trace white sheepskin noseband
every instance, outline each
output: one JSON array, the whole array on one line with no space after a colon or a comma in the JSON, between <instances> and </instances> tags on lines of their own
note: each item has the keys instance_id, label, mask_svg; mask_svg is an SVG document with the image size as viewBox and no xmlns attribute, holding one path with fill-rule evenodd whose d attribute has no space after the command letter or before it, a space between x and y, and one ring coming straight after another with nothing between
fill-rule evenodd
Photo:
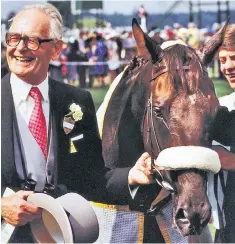
<instances>
[{"instance_id":1,"label":"white sheepskin noseband","mask_svg":"<svg viewBox=\"0 0 235 244\"><path fill-rule=\"evenodd\" d=\"M217 153L211 149L203 147L195 146L181 146L177 147L173 147L162 150L157 158L155 162L159 169L171 170L188 169L193 168L200 169L204 171L215 173L218 173L221 167L221 165L219 157Z\"/></svg>"}]
</instances>

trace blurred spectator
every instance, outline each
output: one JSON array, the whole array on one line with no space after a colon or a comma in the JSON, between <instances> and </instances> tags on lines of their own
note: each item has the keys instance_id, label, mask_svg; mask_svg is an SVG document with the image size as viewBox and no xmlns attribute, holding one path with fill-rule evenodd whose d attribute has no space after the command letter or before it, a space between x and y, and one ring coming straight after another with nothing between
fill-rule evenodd
<instances>
[{"instance_id":1,"label":"blurred spectator","mask_svg":"<svg viewBox=\"0 0 235 244\"><path fill-rule=\"evenodd\" d=\"M137 14L137 16L140 21L140 25L142 29L146 34L147 32L147 17L148 15L144 7L144 5L141 5Z\"/></svg>"},{"instance_id":2,"label":"blurred spectator","mask_svg":"<svg viewBox=\"0 0 235 244\"><path fill-rule=\"evenodd\" d=\"M64 78L62 72L62 65L59 58L56 60L51 60L49 66L49 74L51 78L55 80L60 82L64 82Z\"/></svg>"},{"instance_id":3,"label":"blurred spectator","mask_svg":"<svg viewBox=\"0 0 235 244\"><path fill-rule=\"evenodd\" d=\"M88 52L86 54L89 60L89 62L94 63L94 65L90 65L89 68L89 88L93 88L94 78L98 78L99 82L103 87L104 85L104 79L107 74L107 68L105 64L100 64L97 62L105 62L107 59L107 48L105 45L103 38L94 33L90 36L90 43Z\"/></svg>"},{"instance_id":4,"label":"blurred spectator","mask_svg":"<svg viewBox=\"0 0 235 244\"><path fill-rule=\"evenodd\" d=\"M220 28L222 26L218 23L214 23L212 26L212 29L213 33L217 32Z\"/></svg>"},{"instance_id":5,"label":"blurred spectator","mask_svg":"<svg viewBox=\"0 0 235 244\"><path fill-rule=\"evenodd\" d=\"M118 52L119 48L116 40L119 35L116 31L112 31L109 35L108 33L105 37L108 51L108 65L110 77L111 82L112 82L120 71L119 69L120 67L120 57Z\"/></svg>"},{"instance_id":6,"label":"blurred spectator","mask_svg":"<svg viewBox=\"0 0 235 244\"><path fill-rule=\"evenodd\" d=\"M78 77L77 68L77 64L74 63L78 61L77 59L77 55L76 54L78 50L78 41L75 41L71 44L70 42L69 47L69 51L67 55L67 63L68 61L67 68L67 76L69 84L74 85L75 85L75 81L76 81ZM70 61L70 65L69 63Z\"/></svg>"},{"instance_id":7,"label":"blurred spectator","mask_svg":"<svg viewBox=\"0 0 235 244\"><path fill-rule=\"evenodd\" d=\"M67 74L67 65L66 67L67 57L65 55L61 55L60 57L61 63L61 71L63 78L64 83L68 83Z\"/></svg>"},{"instance_id":8,"label":"blurred spectator","mask_svg":"<svg viewBox=\"0 0 235 244\"><path fill-rule=\"evenodd\" d=\"M78 46L80 51L84 53L85 53L85 41L87 38L86 34L84 33L86 32L80 31L78 39Z\"/></svg>"},{"instance_id":9,"label":"blurred spectator","mask_svg":"<svg viewBox=\"0 0 235 244\"><path fill-rule=\"evenodd\" d=\"M87 62L88 60L87 56L79 50L79 45L77 40L75 40L73 44L71 46L70 52L68 53L67 60L70 62ZM86 87L86 65L82 64L81 65L77 64L73 64L69 66L73 73L74 72L76 75L76 79L78 78L81 89Z\"/></svg>"},{"instance_id":10,"label":"blurred spectator","mask_svg":"<svg viewBox=\"0 0 235 244\"><path fill-rule=\"evenodd\" d=\"M176 38L179 39L183 40L186 44L187 42L187 28L182 27L177 31L177 35Z\"/></svg>"},{"instance_id":11,"label":"blurred spectator","mask_svg":"<svg viewBox=\"0 0 235 244\"><path fill-rule=\"evenodd\" d=\"M123 42L123 50L121 55L124 60L130 60L135 53L136 51L136 42L133 36L133 34L131 30L130 32L126 32L121 36L123 41L122 44Z\"/></svg>"},{"instance_id":12,"label":"blurred spectator","mask_svg":"<svg viewBox=\"0 0 235 244\"><path fill-rule=\"evenodd\" d=\"M174 40L175 38L175 34L172 28L168 25L167 24L164 28L165 32L165 40L168 40L166 41L170 40Z\"/></svg>"},{"instance_id":13,"label":"blurred spectator","mask_svg":"<svg viewBox=\"0 0 235 244\"><path fill-rule=\"evenodd\" d=\"M182 29L182 25L178 23L174 23L173 26L173 31L175 35L175 38L178 39L179 38L180 30Z\"/></svg>"},{"instance_id":14,"label":"blurred spectator","mask_svg":"<svg viewBox=\"0 0 235 244\"><path fill-rule=\"evenodd\" d=\"M158 42L160 44L161 44L165 41L164 40L160 35L160 32L161 30L155 26L151 28L151 30L148 35L154 40Z\"/></svg>"},{"instance_id":15,"label":"blurred spectator","mask_svg":"<svg viewBox=\"0 0 235 244\"><path fill-rule=\"evenodd\" d=\"M192 47L196 49L198 49L200 45L200 34L199 30L196 25L195 23L191 22L189 24L188 22L187 38L187 44Z\"/></svg>"},{"instance_id":16,"label":"blurred spectator","mask_svg":"<svg viewBox=\"0 0 235 244\"><path fill-rule=\"evenodd\" d=\"M59 60L61 61L61 71L63 78L64 82L67 83L68 83L68 76L67 78L68 74L68 68L66 64L65 64L67 61L67 57L69 50L69 46L65 41L63 44L63 47L61 52L59 56Z\"/></svg>"}]
</instances>

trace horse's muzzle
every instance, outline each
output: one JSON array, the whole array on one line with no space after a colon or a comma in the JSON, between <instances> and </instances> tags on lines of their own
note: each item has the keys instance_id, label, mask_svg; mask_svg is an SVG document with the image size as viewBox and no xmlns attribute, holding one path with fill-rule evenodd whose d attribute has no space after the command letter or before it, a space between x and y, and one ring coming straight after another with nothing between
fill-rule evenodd
<instances>
[{"instance_id":1,"label":"horse's muzzle","mask_svg":"<svg viewBox=\"0 0 235 244\"><path fill-rule=\"evenodd\" d=\"M208 223L210 219L211 215L211 207L209 203L210 202L205 201L201 206L196 206L196 210L194 206L184 205L180 207L175 211L173 212L175 213L173 217L174 219L174 224L177 228L183 237L184 236L193 235L197 234L201 234L201 233L203 229Z\"/></svg>"}]
</instances>

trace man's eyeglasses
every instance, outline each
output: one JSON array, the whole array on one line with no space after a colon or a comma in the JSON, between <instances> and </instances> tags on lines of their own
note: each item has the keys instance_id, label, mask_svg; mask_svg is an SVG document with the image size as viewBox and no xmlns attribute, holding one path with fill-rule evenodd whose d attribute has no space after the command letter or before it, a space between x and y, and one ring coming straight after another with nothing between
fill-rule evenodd
<instances>
[{"instance_id":1,"label":"man's eyeglasses","mask_svg":"<svg viewBox=\"0 0 235 244\"><path fill-rule=\"evenodd\" d=\"M38 37L32 36L21 36L21 34L17 33L6 33L5 40L7 45L11 47L15 47L19 44L22 39L24 43L27 48L31 50L35 50L39 49L41 43L45 42L49 42L55 40L53 39L42 39Z\"/></svg>"}]
</instances>

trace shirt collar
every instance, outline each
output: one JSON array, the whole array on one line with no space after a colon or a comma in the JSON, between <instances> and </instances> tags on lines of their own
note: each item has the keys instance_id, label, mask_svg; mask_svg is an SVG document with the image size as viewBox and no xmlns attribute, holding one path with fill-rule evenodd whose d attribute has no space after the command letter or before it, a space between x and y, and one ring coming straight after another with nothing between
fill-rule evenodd
<instances>
[{"instance_id":1,"label":"shirt collar","mask_svg":"<svg viewBox=\"0 0 235 244\"><path fill-rule=\"evenodd\" d=\"M32 85L27 83L22 80L15 75L16 74L11 73L10 82L11 85L14 102L16 106L20 106L19 105L23 100L24 102L27 100L29 93L30 89L34 86ZM44 101L48 103L49 103L48 90L49 90L48 79L48 74L46 78L42 83L41 83L37 86L41 93Z\"/></svg>"}]
</instances>

